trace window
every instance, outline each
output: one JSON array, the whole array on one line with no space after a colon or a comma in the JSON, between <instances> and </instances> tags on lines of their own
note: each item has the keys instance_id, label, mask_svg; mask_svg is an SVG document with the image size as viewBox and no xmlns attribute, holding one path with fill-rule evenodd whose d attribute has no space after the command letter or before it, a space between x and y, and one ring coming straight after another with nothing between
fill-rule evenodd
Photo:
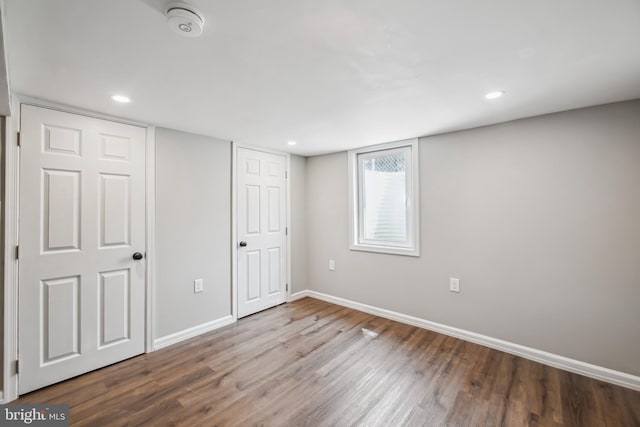
<instances>
[{"instance_id":1,"label":"window","mask_svg":"<svg viewBox=\"0 0 640 427\"><path fill-rule=\"evenodd\" d=\"M418 191L418 142L414 139L369 147L349 151L350 209L350 249L357 250L419 256L419 202L417 197Z\"/></svg>"}]
</instances>

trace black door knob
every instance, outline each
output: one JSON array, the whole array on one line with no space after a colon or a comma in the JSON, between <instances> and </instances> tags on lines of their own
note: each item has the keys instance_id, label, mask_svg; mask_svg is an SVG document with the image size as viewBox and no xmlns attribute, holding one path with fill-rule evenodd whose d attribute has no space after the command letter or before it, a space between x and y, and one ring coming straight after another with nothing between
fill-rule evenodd
<instances>
[{"instance_id":1,"label":"black door knob","mask_svg":"<svg viewBox=\"0 0 640 427\"><path fill-rule=\"evenodd\" d=\"M247 246L247 242L243 241L240 241L239 244L240 247L245 247Z\"/></svg>"},{"instance_id":2,"label":"black door knob","mask_svg":"<svg viewBox=\"0 0 640 427\"><path fill-rule=\"evenodd\" d=\"M143 254L139 252L135 252L132 257L133 257L134 260L139 260L143 259L144 255Z\"/></svg>"}]
</instances>

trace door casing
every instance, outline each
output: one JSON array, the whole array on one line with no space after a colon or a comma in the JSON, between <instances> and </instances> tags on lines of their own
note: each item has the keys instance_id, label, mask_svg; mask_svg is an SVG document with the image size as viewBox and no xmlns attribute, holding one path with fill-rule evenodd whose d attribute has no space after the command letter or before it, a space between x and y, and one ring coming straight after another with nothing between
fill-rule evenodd
<instances>
[{"instance_id":1,"label":"door casing","mask_svg":"<svg viewBox=\"0 0 640 427\"><path fill-rule=\"evenodd\" d=\"M24 104L142 127L146 129L145 153L146 174L145 179L146 260L145 285L145 352L153 352L153 293L155 282L155 133L155 127L147 124L72 107L54 102L13 94L11 101L11 116L6 118L4 129L4 144L5 190L3 212L4 250L4 312L3 391L0 395L0 403L10 402L18 398L18 308L18 279L19 261L17 257L19 214L19 190L20 152L18 144L18 133L20 129L20 105Z\"/></svg>"}]
</instances>

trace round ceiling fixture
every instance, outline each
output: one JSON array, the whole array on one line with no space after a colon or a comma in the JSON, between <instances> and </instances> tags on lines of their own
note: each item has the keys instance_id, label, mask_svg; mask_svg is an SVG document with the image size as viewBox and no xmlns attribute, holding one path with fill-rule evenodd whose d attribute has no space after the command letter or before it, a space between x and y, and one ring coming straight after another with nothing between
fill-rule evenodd
<instances>
[{"instance_id":1,"label":"round ceiling fixture","mask_svg":"<svg viewBox=\"0 0 640 427\"><path fill-rule=\"evenodd\" d=\"M204 18L201 13L184 3L172 3L167 8L166 13L169 27L175 32L187 37L197 37L202 34L204 23Z\"/></svg>"}]
</instances>

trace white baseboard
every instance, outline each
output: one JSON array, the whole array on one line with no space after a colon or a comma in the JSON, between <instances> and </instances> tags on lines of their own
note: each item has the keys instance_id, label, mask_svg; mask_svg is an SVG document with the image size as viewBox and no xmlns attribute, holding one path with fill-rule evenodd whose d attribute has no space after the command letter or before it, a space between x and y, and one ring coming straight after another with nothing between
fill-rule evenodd
<instances>
[{"instance_id":1,"label":"white baseboard","mask_svg":"<svg viewBox=\"0 0 640 427\"><path fill-rule=\"evenodd\" d=\"M410 325L419 327L478 344L557 368L631 389L640 391L640 377L622 372L572 359L562 356L465 330L449 326L404 314L376 307L310 290L306 290L291 295L289 302L306 297L314 298Z\"/></svg>"},{"instance_id":2,"label":"white baseboard","mask_svg":"<svg viewBox=\"0 0 640 427\"><path fill-rule=\"evenodd\" d=\"M219 319L209 322L175 333L154 340L154 350L156 350L172 345L185 340L225 326L226 326L235 322L234 317L230 315Z\"/></svg>"},{"instance_id":3,"label":"white baseboard","mask_svg":"<svg viewBox=\"0 0 640 427\"><path fill-rule=\"evenodd\" d=\"M312 291L304 290L303 291L297 292L290 295L287 302L292 302L303 298L313 296L309 293Z\"/></svg>"}]
</instances>

